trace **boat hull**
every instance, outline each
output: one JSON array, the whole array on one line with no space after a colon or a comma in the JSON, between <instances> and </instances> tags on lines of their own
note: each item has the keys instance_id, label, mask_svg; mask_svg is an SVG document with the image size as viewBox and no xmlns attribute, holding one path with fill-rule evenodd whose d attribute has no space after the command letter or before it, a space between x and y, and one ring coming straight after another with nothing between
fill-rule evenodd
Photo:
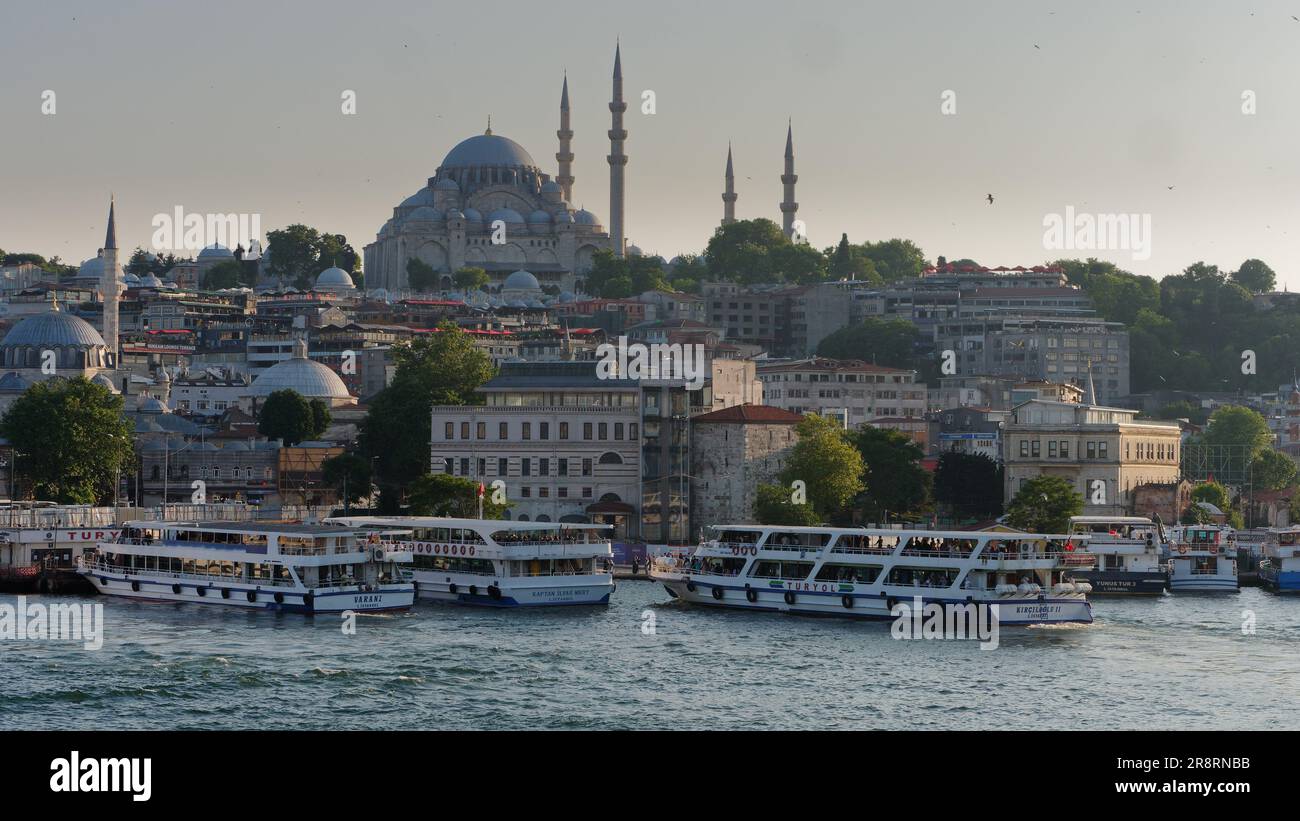
<instances>
[{"instance_id":1,"label":"boat hull","mask_svg":"<svg viewBox=\"0 0 1300 821\"><path fill-rule=\"evenodd\" d=\"M83 573L100 594L144 601L195 603L244 609L310 613L372 612L408 609L414 604L414 589L412 585L380 585L370 592L348 588L308 590L295 588L275 588L225 580L209 582L106 573L102 572Z\"/></svg>"},{"instance_id":2,"label":"boat hull","mask_svg":"<svg viewBox=\"0 0 1300 821\"><path fill-rule=\"evenodd\" d=\"M1071 576L1076 581L1085 581L1092 585L1092 595L1106 594L1111 595L1159 595L1164 593L1168 587L1169 580L1166 571L1140 571L1134 572L1114 570L1072 571Z\"/></svg>"},{"instance_id":3,"label":"boat hull","mask_svg":"<svg viewBox=\"0 0 1300 821\"><path fill-rule=\"evenodd\" d=\"M607 605L616 587L611 576L593 576L588 580L578 581L568 576L568 581L531 584L527 583L513 583L492 577L469 579L451 577L450 582L446 573L427 573L416 570L414 574L420 600L505 608Z\"/></svg>"},{"instance_id":4,"label":"boat hull","mask_svg":"<svg viewBox=\"0 0 1300 821\"><path fill-rule=\"evenodd\" d=\"M1170 591L1175 592L1239 592L1239 580L1235 577L1211 577L1183 578L1175 577L1170 580Z\"/></svg>"},{"instance_id":5,"label":"boat hull","mask_svg":"<svg viewBox=\"0 0 1300 821\"><path fill-rule=\"evenodd\" d=\"M1261 566L1259 573L1260 580L1264 587L1275 592L1288 593L1300 592L1300 571L1278 571L1267 567Z\"/></svg>"},{"instance_id":6,"label":"boat hull","mask_svg":"<svg viewBox=\"0 0 1300 821\"><path fill-rule=\"evenodd\" d=\"M896 603L911 604L918 594L924 604L998 604L998 623L1005 626L1059 623L1092 623L1091 605L1082 597L1059 597L1027 598L1005 597L975 600L932 594L923 594L912 588L871 593L804 591L795 592L779 588L765 588L705 581L697 578L660 576L659 580L672 596L692 604L746 610L773 611L801 615L816 615L892 621L896 617L890 612Z\"/></svg>"}]
</instances>

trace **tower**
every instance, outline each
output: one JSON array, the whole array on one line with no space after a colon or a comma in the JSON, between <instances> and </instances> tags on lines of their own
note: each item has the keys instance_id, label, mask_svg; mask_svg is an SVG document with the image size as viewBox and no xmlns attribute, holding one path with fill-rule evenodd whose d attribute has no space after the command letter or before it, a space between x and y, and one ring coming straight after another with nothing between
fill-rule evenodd
<instances>
[{"instance_id":1,"label":"tower","mask_svg":"<svg viewBox=\"0 0 1300 821\"><path fill-rule=\"evenodd\" d=\"M731 146L729 142L725 174L725 188L722 198L724 202L724 214L721 225L725 226L735 222L735 204L737 197L734 188L734 177Z\"/></svg>"},{"instance_id":2,"label":"tower","mask_svg":"<svg viewBox=\"0 0 1300 821\"><path fill-rule=\"evenodd\" d=\"M607 157L610 169L610 246L616 257L622 258L625 252L624 193L624 169L627 163L627 157L624 152L624 143L628 133L623 127L623 115L627 108L623 95L620 46L616 43L616 51L613 74L612 97L609 107L611 114L611 129L607 132L611 143L611 152Z\"/></svg>"},{"instance_id":3,"label":"tower","mask_svg":"<svg viewBox=\"0 0 1300 821\"><path fill-rule=\"evenodd\" d=\"M795 200L795 184L798 178L794 171L794 155L792 143L792 122L788 127L784 163L784 172L780 178L783 185L783 200L780 207L783 217L782 225L784 233L787 239L793 240L795 215L798 209L798 204Z\"/></svg>"},{"instance_id":4,"label":"tower","mask_svg":"<svg viewBox=\"0 0 1300 821\"><path fill-rule=\"evenodd\" d=\"M555 156L559 164L556 182L563 188L563 196L566 202L572 203L572 187L574 180L572 173L572 164L574 157L571 148L571 141L573 134L570 125L570 108L566 72L563 83L562 95L560 105L560 128L556 133L559 140L559 151Z\"/></svg>"},{"instance_id":5,"label":"tower","mask_svg":"<svg viewBox=\"0 0 1300 821\"><path fill-rule=\"evenodd\" d=\"M111 197L106 236L103 254L101 285L103 308L103 319L102 323L103 335L114 368L118 368L119 336L119 293L118 252L115 227L115 202Z\"/></svg>"}]
</instances>

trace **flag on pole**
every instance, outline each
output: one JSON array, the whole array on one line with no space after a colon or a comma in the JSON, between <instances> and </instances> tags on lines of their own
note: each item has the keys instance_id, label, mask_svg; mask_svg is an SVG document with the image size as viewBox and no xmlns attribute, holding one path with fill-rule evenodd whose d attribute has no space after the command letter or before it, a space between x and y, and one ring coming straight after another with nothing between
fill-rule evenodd
<instances>
[{"instance_id":1,"label":"flag on pole","mask_svg":"<svg viewBox=\"0 0 1300 821\"><path fill-rule=\"evenodd\" d=\"M485 495L485 487L483 482L479 482L477 490L477 498L482 499Z\"/></svg>"}]
</instances>

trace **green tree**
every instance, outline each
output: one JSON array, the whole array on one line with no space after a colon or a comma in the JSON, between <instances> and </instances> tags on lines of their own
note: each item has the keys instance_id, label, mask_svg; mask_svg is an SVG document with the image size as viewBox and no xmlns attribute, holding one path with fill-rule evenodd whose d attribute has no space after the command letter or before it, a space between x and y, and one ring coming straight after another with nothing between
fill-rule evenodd
<instances>
[{"instance_id":1,"label":"green tree","mask_svg":"<svg viewBox=\"0 0 1300 821\"><path fill-rule=\"evenodd\" d=\"M864 257L872 262L874 272L885 282L892 282L921 276L927 264L922 250L911 241L897 238L875 243L867 242L861 246Z\"/></svg>"},{"instance_id":2,"label":"green tree","mask_svg":"<svg viewBox=\"0 0 1300 821\"><path fill-rule=\"evenodd\" d=\"M338 267L352 275L361 268L360 256L351 246L344 235L338 234L330 234L321 232L316 247L316 273L328 267Z\"/></svg>"},{"instance_id":3,"label":"green tree","mask_svg":"<svg viewBox=\"0 0 1300 821\"><path fill-rule=\"evenodd\" d=\"M1068 527L1069 518L1081 513L1083 506L1083 496L1075 491L1071 483L1061 477L1041 475L1026 481L1007 508L1008 522L1014 527L1033 533L1064 533Z\"/></svg>"},{"instance_id":4,"label":"green tree","mask_svg":"<svg viewBox=\"0 0 1300 821\"><path fill-rule=\"evenodd\" d=\"M893 368L916 369L919 363L916 349L922 338L916 326L907 320L869 318L860 323L842 328L825 337L818 345L817 355L837 359L855 359Z\"/></svg>"},{"instance_id":5,"label":"green tree","mask_svg":"<svg viewBox=\"0 0 1300 821\"><path fill-rule=\"evenodd\" d=\"M314 398L308 402L312 417L312 427L310 433L310 438L317 438L326 431L332 420L332 413L329 406L323 399Z\"/></svg>"},{"instance_id":6,"label":"green tree","mask_svg":"<svg viewBox=\"0 0 1300 821\"><path fill-rule=\"evenodd\" d=\"M1063 269L1070 284L1078 286L1085 291L1100 315L1107 320L1133 324L1141 310L1158 311L1160 304L1160 285L1150 277L1134 275L1117 267L1114 263L1089 257L1087 260L1060 259L1050 264Z\"/></svg>"},{"instance_id":7,"label":"green tree","mask_svg":"<svg viewBox=\"0 0 1300 821\"><path fill-rule=\"evenodd\" d=\"M934 478L933 492L935 500L947 506L956 518L993 518L1001 515L1003 508L1003 471L996 461L982 454L967 454L948 450L940 456Z\"/></svg>"},{"instance_id":8,"label":"green tree","mask_svg":"<svg viewBox=\"0 0 1300 821\"><path fill-rule=\"evenodd\" d=\"M862 456L849 440L844 430L833 420L810 414L795 426L799 439L792 449L780 481L787 486L798 480L805 483L808 504L814 509L822 520L844 516L853 498L865 489L862 479L864 468Z\"/></svg>"},{"instance_id":9,"label":"green tree","mask_svg":"<svg viewBox=\"0 0 1300 821\"><path fill-rule=\"evenodd\" d=\"M810 504L805 503L795 504L792 499L792 490L788 487L780 485L760 484L757 489L755 504L755 517L759 523L773 525L809 526L818 525L822 521Z\"/></svg>"},{"instance_id":10,"label":"green tree","mask_svg":"<svg viewBox=\"0 0 1300 821\"><path fill-rule=\"evenodd\" d=\"M1213 412L1199 444L1210 446L1226 446L1224 456L1232 475L1245 479L1247 463L1260 458L1263 453L1271 449L1274 437L1263 416L1252 409L1242 406L1224 406Z\"/></svg>"},{"instance_id":11,"label":"green tree","mask_svg":"<svg viewBox=\"0 0 1300 821\"><path fill-rule=\"evenodd\" d=\"M29 479L36 498L68 504L90 504L110 502L114 499L117 478L134 463L131 426L123 416L123 400L104 387L80 377L69 380L53 379L36 383L13 402L0 420L0 432L18 453L17 469Z\"/></svg>"},{"instance_id":12,"label":"green tree","mask_svg":"<svg viewBox=\"0 0 1300 821\"><path fill-rule=\"evenodd\" d=\"M490 284L490 277L484 269L479 267L464 267L457 270L452 277L454 284L463 291L482 290Z\"/></svg>"},{"instance_id":13,"label":"green tree","mask_svg":"<svg viewBox=\"0 0 1300 821\"><path fill-rule=\"evenodd\" d=\"M858 497L858 507L868 521L883 522L889 516L895 517L921 512L929 502L932 477L920 464L925 454L923 449L905 434L897 430L879 429L864 425L849 433L849 439L861 454L865 468L864 483L868 489Z\"/></svg>"},{"instance_id":14,"label":"green tree","mask_svg":"<svg viewBox=\"0 0 1300 821\"><path fill-rule=\"evenodd\" d=\"M336 490L346 505L354 504L371 495L372 489L372 475L369 461L353 453L345 453L324 460L321 465L324 484Z\"/></svg>"},{"instance_id":15,"label":"green tree","mask_svg":"<svg viewBox=\"0 0 1300 821\"><path fill-rule=\"evenodd\" d=\"M1231 510L1231 498L1227 487L1217 482L1204 482L1197 485L1192 489L1191 497L1194 502L1203 502L1213 505L1226 514Z\"/></svg>"},{"instance_id":16,"label":"green tree","mask_svg":"<svg viewBox=\"0 0 1300 821\"><path fill-rule=\"evenodd\" d=\"M403 488L428 471L431 434L431 411L433 405L463 405L482 401L476 391L495 374L492 362L454 322L446 321L434 332L394 346L392 353L396 368L392 382L371 401L366 417L361 423L358 440L361 456L375 458L385 507L391 512L396 507Z\"/></svg>"},{"instance_id":17,"label":"green tree","mask_svg":"<svg viewBox=\"0 0 1300 821\"><path fill-rule=\"evenodd\" d=\"M413 257L408 259L406 266L409 287L416 292L430 292L436 289L438 281L437 273L433 267L418 258Z\"/></svg>"},{"instance_id":18,"label":"green tree","mask_svg":"<svg viewBox=\"0 0 1300 821\"><path fill-rule=\"evenodd\" d=\"M214 265L205 273L202 283L203 289L211 291L234 288L252 284L244 281L244 267L239 261L227 260Z\"/></svg>"},{"instance_id":19,"label":"green tree","mask_svg":"<svg viewBox=\"0 0 1300 821\"><path fill-rule=\"evenodd\" d=\"M315 436L316 417L309 402L302 395L291 389L283 389L271 393L262 404L258 416L258 432L270 439L281 439L286 446L292 446Z\"/></svg>"},{"instance_id":20,"label":"green tree","mask_svg":"<svg viewBox=\"0 0 1300 821\"><path fill-rule=\"evenodd\" d=\"M418 516L434 516L460 518L478 518L477 508L479 482L469 479L442 474L424 474L411 482L408 495L408 514ZM491 490L485 487L483 501L483 519L501 519L508 508L508 504L493 503Z\"/></svg>"},{"instance_id":21,"label":"green tree","mask_svg":"<svg viewBox=\"0 0 1300 821\"><path fill-rule=\"evenodd\" d=\"M1276 274L1270 267L1261 260L1252 258L1243 262L1239 269L1231 274L1231 279L1252 293L1261 293L1273 291L1276 285Z\"/></svg>"},{"instance_id":22,"label":"green tree","mask_svg":"<svg viewBox=\"0 0 1300 821\"><path fill-rule=\"evenodd\" d=\"M272 230L267 233L268 245L271 250L270 272L275 276L291 283L301 289L308 288L321 269L319 262L320 234L316 229L300 224L293 224L282 229Z\"/></svg>"}]
</instances>

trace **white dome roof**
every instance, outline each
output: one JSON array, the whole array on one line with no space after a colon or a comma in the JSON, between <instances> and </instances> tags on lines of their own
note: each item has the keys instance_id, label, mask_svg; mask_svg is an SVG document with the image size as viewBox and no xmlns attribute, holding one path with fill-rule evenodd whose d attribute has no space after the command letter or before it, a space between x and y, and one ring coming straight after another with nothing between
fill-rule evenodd
<instances>
[{"instance_id":1,"label":"white dome roof","mask_svg":"<svg viewBox=\"0 0 1300 821\"><path fill-rule=\"evenodd\" d=\"M525 222L524 218L515 210L508 208L500 208L488 214L488 221L493 221L500 220L506 223L512 223L519 224Z\"/></svg>"},{"instance_id":2,"label":"white dome roof","mask_svg":"<svg viewBox=\"0 0 1300 821\"><path fill-rule=\"evenodd\" d=\"M595 214L585 209L581 209L574 213L574 220L577 224L595 226L599 226L599 221Z\"/></svg>"},{"instance_id":3,"label":"white dome roof","mask_svg":"<svg viewBox=\"0 0 1300 821\"><path fill-rule=\"evenodd\" d=\"M338 287L351 288L355 286L352 277L343 269L336 267L330 267L319 274L316 280L316 287Z\"/></svg>"},{"instance_id":4,"label":"white dome roof","mask_svg":"<svg viewBox=\"0 0 1300 821\"><path fill-rule=\"evenodd\" d=\"M103 337L86 320L53 308L44 313L30 315L19 322L8 332L0 343L0 348L28 346L39 349L61 347L98 348L106 347Z\"/></svg>"},{"instance_id":5,"label":"white dome roof","mask_svg":"<svg viewBox=\"0 0 1300 821\"><path fill-rule=\"evenodd\" d=\"M507 278L503 286L503 290L540 290L540 286L535 276L528 271L521 270L511 273Z\"/></svg>"},{"instance_id":6,"label":"white dome roof","mask_svg":"<svg viewBox=\"0 0 1300 821\"><path fill-rule=\"evenodd\" d=\"M229 249L217 243L211 245L203 248L198 254L197 259L201 261L208 260L233 259L233 252Z\"/></svg>"},{"instance_id":7,"label":"white dome roof","mask_svg":"<svg viewBox=\"0 0 1300 821\"><path fill-rule=\"evenodd\" d=\"M293 390L308 400L316 398L327 400L350 400L351 395L340 377L329 367L306 358L306 344L297 339L294 346L293 358L273 365L257 377L250 388L250 395L263 398L279 390Z\"/></svg>"},{"instance_id":8,"label":"white dome roof","mask_svg":"<svg viewBox=\"0 0 1300 821\"><path fill-rule=\"evenodd\" d=\"M424 205L432 206L434 202L433 192L426 187L407 198L401 203L401 207L426 206Z\"/></svg>"}]
</instances>

